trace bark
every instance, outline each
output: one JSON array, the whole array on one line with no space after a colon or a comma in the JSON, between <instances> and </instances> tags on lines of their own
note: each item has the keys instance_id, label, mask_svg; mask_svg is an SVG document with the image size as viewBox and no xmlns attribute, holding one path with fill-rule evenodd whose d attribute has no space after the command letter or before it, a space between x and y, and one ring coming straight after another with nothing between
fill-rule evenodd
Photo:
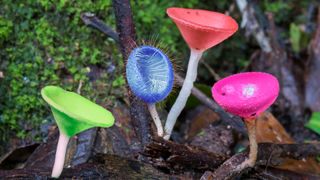
<instances>
[{"instance_id":1,"label":"bark","mask_svg":"<svg viewBox=\"0 0 320 180\"><path fill-rule=\"evenodd\" d=\"M320 155L320 143L314 144L280 144L264 143L260 143L258 149L258 154L257 161L255 167L256 168L260 166L275 166L280 165L284 158L300 159L310 157L314 157ZM239 175L240 174L245 172L249 170L249 168L244 169L240 171L236 171L237 167L248 157L248 152L243 152L245 153L240 153L233 156L222 164L221 166L212 173L207 171L202 177L203 180L208 179L222 180L223 179L230 179Z\"/></svg>"},{"instance_id":2,"label":"bark","mask_svg":"<svg viewBox=\"0 0 320 180\"><path fill-rule=\"evenodd\" d=\"M146 147L143 153L146 156L150 158L154 165L158 167L171 169L177 171L185 170L187 169L204 170L211 169L211 170L215 169L225 161L228 157L227 155L219 154L213 152L209 152L203 149L196 147L192 146L188 146L180 144L170 141L166 141L161 138L154 138L152 142L148 145ZM282 144L260 143L258 149L257 165L279 165L283 158L287 158L300 159L308 157L314 157L320 154L320 144ZM218 172L220 168L223 172L227 172L232 170L247 157L247 152L235 155L224 163L218 170Z\"/></svg>"},{"instance_id":3,"label":"bark","mask_svg":"<svg viewBox=\"0 0 320 180\"><path fill-rule=\"evenodd\" d=\"M128 177L131 179L191 179L196 177L180 175L169 175L161 172L154 168L150 164L142 163L138 161L113 155L97 155L90 159L90 163L86 163L70 168L65 168L62 173L61 178L100 179L127 179ZM164 168L165 167L178 171L185 170L191 170L197 172L199 172L210 169L214 169L222 163L226 157L221 156L214 153L210 153L195 147L183 145L157 138L153 143L146 147L145 154L146 155L154 160L153 165ZM274 144L267 143L263 144L259 144L259 154L256 168L262 167L266 165L274 166L280 163L279 159L288 157L298 159L310 156L315 156L320 154L320 144ZM0 170L0 177L6 179L28 179L47 179L51 174L51 167L45 166L46 162L43 160L43 166L37 166L27 167L23 169L7 170ZM222 166L215 172L221 172L218 177L229 175L228 177L232 177L238 174L233 174L230 176L230 170L245 159L248 153L241 153L232 157L232 163L225 163L231 161L229 160L223 164L230 164L227 166ZM224 171L217 171L221 169Z\"/></svg>"},{"instance_id":4,"label":"bark","mask_svg":"<svg viewBox=\"0 0 320 180\"><path fill-rule=\"evenodd\" d=\"M127 58L131 51L136 45L136 38L135 27L133 21L131 8L129 0L113 0L113 6L115 14L116 20L117 30L119 34L119 43L123 58L123 61L126 62ZM142 147L150 141L151 133L152 133L151 128L151 123L152 121L150 115L144 102L135 96L128 88L128 92L130 99L130 109L131 121L142 146Z\"/></svg>"},{"instance_id":5,"label":"bark","mask_svg":"<svg viewBox=\"0 0 320 180\"><path fill-rule=\"evenodd\" d=\"M98 156L93 159L96 163L87 163L76 166L72 168L65 168L60 177L60 179L124 179L182 179L190 179L192 178L187 176L169 175L165 174L154 168L151 165L139 162L135 160L130 159L122 158L118 156L110 155L105 155L103 156ZM37 168L22 169L8 170L0 170L0 177L6 179L46 179L50 178L51 172L51 168L42 168Z\"/></svg>"},{"instance_id":6,"label":"bark","mask_svg":"<svg viewBox=\"0 0 320 180\"><path fill-rule=\"evenodd\" d=\"M228 157L227 155L219 154L207 151L203 149L197 147L179 144L171 141L167 141L161 138L154 138L152 142L146 146L144 150L143 155L148 157L152 162L154 166L164 169L177 171L180 172L184 170L198 170L214 169L224 162Z\"/></svg>"}]
</instances>

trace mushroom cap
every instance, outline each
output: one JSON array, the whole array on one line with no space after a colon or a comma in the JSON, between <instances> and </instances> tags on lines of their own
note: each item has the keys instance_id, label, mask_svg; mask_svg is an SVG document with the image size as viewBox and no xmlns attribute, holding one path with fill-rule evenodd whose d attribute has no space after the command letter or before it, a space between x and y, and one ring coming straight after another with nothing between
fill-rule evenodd
<instances>
[{"instance_id":1,"label":"mushroom cap","mask_svg":"<svg viewBox=\"0 0 320 180\"><path fill-rule=\"evenodd\" d=\"M277 79L272 75L267 73L259 72L248 72L242 73L235 74L220 80L213 85L212 90L212 95L214 99L222 108L231 113L239 116L245 118L252 118L257 116L264 111L270 106L272 105L278 96L279 92L279 83Z\"/></svg>"},{"instance_id":2,"label":"mushroom cap","mask_svg":"<svg viewBox=\"0 0 320 180\"><path fill-rule=\"evenodd\" d=\"M60 131L70 137L71 137L78 133L90 128L95 127L111 127L114 123L114 118L111 112L107 111L107 110L91 101L76 93L67 91L59 87L55 86L46 86L41 90L41 94L43 98L50 106L54 117L56 121Z\"/></svg>"},{"instance_id":3,"label":"mushroom cap","mask_svg":"<svg viewBox=\"0 0 320 180\"><path fill-rule=\"evenodd\" d=\"M172 65L168 57L160 50L154 47L150 46L141 46L136 48L130 53L127 64L126 69L126 76L129 86L134 94L138 97L144 101L148 103L155 103L160 101L167 97L171 91L173 86L174 74Z\"/></svg>"},{"instance_id":4,"label":"mushroom cap","mask_svg":"<svg viewBox=\"0 0 320 180\"><path fill-rule=\"evenodd\" d=\"M167 13L170 18L174 21L181 33L184 39L190 48L202 51L204 51L218 44L226 39L236 32L238 28L237 22L231 17L221 13L211 11L196 9L190 9L182 8L172 7L167 9Z\"/></svg>"}]
</instances>

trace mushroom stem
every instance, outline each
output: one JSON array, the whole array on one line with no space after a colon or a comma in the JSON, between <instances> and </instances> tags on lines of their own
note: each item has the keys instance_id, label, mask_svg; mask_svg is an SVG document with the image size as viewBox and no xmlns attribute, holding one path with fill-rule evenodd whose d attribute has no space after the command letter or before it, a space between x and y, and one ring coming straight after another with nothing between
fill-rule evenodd
<instances>
[{"instance_id":1,"label":"mushroom stem","mask_svg":"<svg viewBox=\"0 0 320 180\"><path fill-rule=\"evenodd\" d=\"M174 126L178 117L182 111L186 104L187 100L191 93L191 89L193 88L193 84L196 79L197 75L197 70L199 61L203 53L203 51L196 50L191 48L190 57L188 65L187 73L181 90L177 98L168 115L167 120L165 126L165 134L164 139L169 140Z\"/></svg>"},{"instance_id":2,"label":"mushroom stem","mask_svg":"<svg viewBox=\"0 0 320 180\"><path fill-rule=\"evenodd\" d=\"M147 105L148 107L148 109L156 126L157 130L157 133L159 137L163 137L164 132L162 124L156 109L156 107L154 103L149 104Z\"/></svg>"},{"instance_id":3,"label":"mushroom stem","mask_svg":"<svg viewBox=\"0 0 320 180\"><path fill-rule=\"evenodd\" d=\"M64 166L65 156L67 148L68 143L70 138L66 135L65 134L60 132L57 148L55 156L55 160L51 176L54 178L58 178L60 175L62 171Z\"/></svg>"},{"instance_id":4,"label":"mushroom stem","mask_svg":"<svg viewBox=\"0 0 320 180\"><path fill-rule=\"evenodd\" d=\"M258 149L258 145L256 139L256 119L244 119L244 121L246 125L248 132L249 141L250 145L249 159L245 161L243 165L246 165L243 167L253 167L255 165L257 157Z\"/></svg>"}]
</instances>

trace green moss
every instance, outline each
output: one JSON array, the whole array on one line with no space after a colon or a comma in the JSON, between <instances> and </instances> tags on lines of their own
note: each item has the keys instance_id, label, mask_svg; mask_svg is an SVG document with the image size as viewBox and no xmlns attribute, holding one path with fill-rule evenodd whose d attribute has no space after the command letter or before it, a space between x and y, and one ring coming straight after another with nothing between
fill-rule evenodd
<instances>
[{"instance_id":1,"label":"green moss","mask_svg":"<svg viewBox=\"0 0 320 180\"><path fill-rule=\"evenodd\" d=\"M80 17L82 12L93 12L115 30L115 23L111 0L85 1L68 1L64 0L52 1L47 0L39 1L27 0L23 1L3 0L0 7L0 71L4 72L4 78L0 79L0 83L4 85L0 86L0 136L2 141L10 136L15 135L20 138L25 138L29 137L39 139L41 124L52 122L50 112L40 96L40 89L47 85L58 85L70 91L76 91L81 81L81 94L102 104L111 105L116 98L122 98L125 91L122 73L124 66L120 54L114 41L107 38L101 33L85 26ZM180 6L193 7L199 0L183 2L163 1L150 1L132 1L132 5L137 28L138 36L142 39L149 39L153 35L158 35L159 39L172 50L176 50L181 44L181 50L186 47L178 31L170 31L175 26L170 19L166 18L165 9L170 6ZM88 75L93 70L92 66L99 68L102 73L93 78Z\"/></svg>"},{"instance_id":2,"label":"green moss","mask_svg":"<svg viewBox=\"0 0 320 180\"><path fill-rule=\"evenodd\" d=\"M89 81L90 66L96 66L102 69L106 69L111 65L118 67L112 72L113 76L110 76L105 70L101 73L105 75L100 75L99 81L112 82L113 79L121 75L123 66L119 65L119 54L115 42L109 40L102 34L85 26L80 17L80 13L89 11L94 12L111 26L115 26L111 6L111 1L100 1L96 2L88 1L78 1L74 2L62 0L58 1L50 1L46 0L37 2L32 0L20 1L3 0L0 9L0 69L4 74L4 78L0 78L0 97L0 136L2 141L8 137L14 135L19 138L25 138L29 137L39 139L40 131L40 126L45 122L50 122L48 117L51 117L48 107L40 97L40 89L46 85L59 85L69 90L76 91L81 81L82 83L81 93L93 99L97 99L98 95L107 97L112 96L112 91L107 94L102 88L99 91L93 90L98 88L95 81Z\"/></svg>"}]
</instances>

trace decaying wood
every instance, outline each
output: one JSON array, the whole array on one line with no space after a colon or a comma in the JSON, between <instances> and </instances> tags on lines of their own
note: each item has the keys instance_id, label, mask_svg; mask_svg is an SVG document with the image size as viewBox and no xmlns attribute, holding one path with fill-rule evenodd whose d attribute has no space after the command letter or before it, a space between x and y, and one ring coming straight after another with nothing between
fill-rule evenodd
<instances>
[{"instance_id":1,"label":"decaying wood","mask_svg":"<svg viewBox=\"0 0 320 180\"><path fill-rule=\"evenodd\" d=\"M123 61L126 62L127 58L131 51L136 45L136 36L135 29L132 17L132 13L130 4L130 0L113 0L113 6L116 19L117 31L119 34L119 43L123 58ZM148 111L145 103L138 98L127 88L130 99L130 107L131 121L138 137L142 145L143 146L149 142L150 142L150 138L152 134L151 128L151 124L152 120Z\"/></svg>"},{"instance_id":2,"label":"decaying wood","mask_svg":"<svg viewBox=\"0 0 320 180\"><path fill-rule=\"evenodd\" d=\"M203 149L192 146L183 145L171 141L167 141L159 137L155 137L151 143L146 146L144 150L143 155L149 157L153 164L158 167L181 172L181 170L198 170L215 169L228 158L228 156L207 151Z\"/></svg>"},{"instance_id":3,"label":"decaying wood","mask_svg":"<svg viewBox=\"0 0 320 180\"><path fill-rule=\"evenodd\" d=\"M58 128L50 128L48 137L47 142L49 143L43 143L37 147L30 157L28 159L25 164L25 167L33 168L37 169L38 168L51 168L53 167L56 149L56 146L58 142L59 132L57 129ZM66 158L66 161L68 161L68 158Z\"/></svg>"},{"instance_id":4,"label":"decaying wood","mask_svg":"<svg viewBox=\"0 0 320 180\"><path fill-rule=\"evenodd\" d=\"M134 153L132 149L124 138L122 134L117 126L116 126L111 127L106 129L104 128L99 129L97 137L95 141L93 154L94 153L109 154L116 154L122 157L128 157L132 158L138 154Z\"/></svg>"},{"instance_id":5,"label":"decaying wood","mask_svg":"<svg viewBox=\"0 0 320 180\"><path fill-rule=\"evenodd\" d=\"M0 169L7 169L22 168L26 165L24 163L28 158L34 151L39 145L38 143L32 143L32 144L17 146L19 147L14 148L6 153L5 154L1 154L0 158Z\"/></svg>"},{"instance_id":6,"label":"decaying wood","mask_svg":"<svg viewBox=\"0 0 320 180\"><path fill-rule=\"evenodd\" d=\"M96 137L97 128L92 128L81 133L76 137L71 138L68 147L66 155L65 166L73 166L87 162L91 156L95 141ZM24 164L25 168L35 169L48 168L52 168L54 162L57 144L58 143L59 131L56 126L52 126L46 143L42 143L33 151L32 155L28 157L28 160Z\"/></svg>"},{"instance_id":7,"label":"decaying wood","mask_svg":"<svg viewBox=\"0 0 320 180\"><path fill-rule=\"evenodd\" d=\"M166 141L161 138L154 138L152 142L145 147L143 154L151 159L154 165L163 168L169 168L173 170L180 171L184 169L194 169L198 170L215 169L225 161L229 156L209 152L197 147L184 145L169 141ZM320 154L320 144L283 144L261 143L259 146L259 151L258 156L257 165L270 165L275 166L280 164L282 158L288 158L299 159L309 157L314 157ZM227 165L222 165L220 169L232 169L246 158L247 153L241 153L235 155L229 160L223 163Z\"/></svg>"},{"instance_id":8,"label":"decaying wood","mask_svg":"<svg viewBox=\"0 0 320 180\"><path fill-rule=\"evenodd\" d=\"M154 166L167 171L180 172L190 170L196 172L202 172L208 170L214 170L229 157L206 151L200 148L175 143L170 141L166 141L161 138L156 137L151 144L147 145L143 153L143 155L147 156L152 164ZM100 156L95 156L88 162L95 162L93 163L87 163L72 167L73 168L65 168L62 174L63 178L117 178L132 177L133 179L154 177L179 178L184 179L187 177L171 176L161 173L150 165L131 160L114 155L104 154ZM275 166L281 163L282 158L289 158L300 159L312 156L320 155L320 144L278 144L264 143L259 145L259 152L258 156L257 167L264 166ZM54 151L50 150L56 148L48 148L46 149L53 153L48 153L48 156L42 156L40 159L34 158L35 162L34 164L30 164L25 169L4 171L0 171L0 177L11 178L44 178L49 176L51 171L51 166L48 166L48 161L54 157ZM233 168L247 157L247 153L241 153L232 157L234 163L222 168L224 172L228 171L229 175ZM236 175L232 173L230 177ZM54 144L54 143L50 143L47 145Z\"/></svg>"},{"instance_id":9,"label":"decaying wood","mask_svg":"<svg viewBox=\"0 0 320 180\"><path fill-rule=\"evenodd\" d=\"M212 174L210 171L206 171L202 177L201 176L201 180L221 180L230 179L243 172L244 171L238 172L240 171L237 171L239 165L244 162L248 155L246 154L248 153L240 153L233 156L225 162L216 170Z\"/></svg>"},{"instance_id":10,"label":"decaying wood","mask_svg":"<svg viewBox=\"0 0 320 180\"><path fill-rule=\"evenodd\" d=\"M320 155L320 143L314 144L282 144L264 143L260 143L258 150L258 156L257 161L255 166L276 166L280 164L285 159L283 158L301 159L309 157L314 157ZM222 164L219 168L213 172L215 173L207 172L203 175L202 179L213 179L217 180L224 179L229 179L238 175L248 170L248 168L241 171L236 171L237 167L248 157L248 152L243 152L245 153L240 153L233 156Z\"/></svg>"},{"instance_id":11,"label":"decaying wood","mask_svg":"<svg viewBox=\"0 0 320 180\"><path fill-rule=\"evenodd\" d=\"M160 179L158 180L167 179L191 179L191 177L180 175L182 176L174 175L168 175L161 172L150 165L145 163L142 163L138 161L117 156L113 155L105 155L101 156L97 156L93 158L94 163L87 163L76 166L72 168L65 168L62 173L60 177L62 179L126 179ZM46 179L50 178L51 172L51 168L43 168L39 167L37 168L30 168L10 170L0 170L0 177L4 179Z\"/></svg>"},{"instance_id":12,"label":"decaying wood","mask_svg":"<svg viewBox=\"0 0 320 180\"><path fill-rule=\"evenodd\" d=\"M94 146L93 147L96 137L98 128L91 128L77 135L77 140L76 138L77 144L74 154L71 161L71 165L74 166L87 162L90 157Z\"/></svg>"},{"instance_id":13,"label":"decaying wood","mask_svg":"<svg viewBox=\"0 0 320 180\"><path fill-rule=\"evenodd\" d=\"M201 148L210 152L212 152L225 155L230 156L233 154L232 150L236 142L236 138L237 133L236 133L230 128L229 128L222 124L212 124L212 122L208 122L208 124L204 123L202 127L196 128L197 124L203 123L197 119L196 122L195 122L189 125L194 127L193 132L190 132L189 136L187 136L187 140L188 144ZM206 118L211 119L212 117L205 115L211 115L206 113L206 109L203 114L199 116L199 114L194 118L201 119ZM198 133L196 134L190 134L192 133Z\"/></svg>"}]
</instances>

